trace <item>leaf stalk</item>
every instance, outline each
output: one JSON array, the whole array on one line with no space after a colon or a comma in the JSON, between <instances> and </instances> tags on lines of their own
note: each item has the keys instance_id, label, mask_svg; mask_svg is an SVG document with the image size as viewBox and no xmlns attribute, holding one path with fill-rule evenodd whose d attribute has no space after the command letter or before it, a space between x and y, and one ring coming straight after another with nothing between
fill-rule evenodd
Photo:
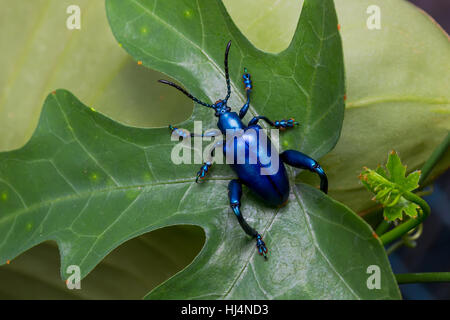
<instances>
[{"instance_id":1,"label":"leaf stalk","mask_svg":"<svg viewBox=\"0 0 450 320\"><path fill-rule=\"evenodd\" d=\"M427 160L423 166L421 170L422 172L419 180L419 184L421 187L423 183L429 175L434 167L448 149L449 149L450 145L450 133L448 133L446 137L444 139L435 149L431 155Z\"/></svg>"},{"instance_id":2,"label":"leaf stalk","mask_svg":"<svg viewBox=\"0 0 450 320\"><path fill-rule=\"evenodd\" d=\"M450 282L450 272L430 272L428 273L411 273L395 274L396 279L398 284L422 283L437 282Z\"/></svg>"}]
</instances>

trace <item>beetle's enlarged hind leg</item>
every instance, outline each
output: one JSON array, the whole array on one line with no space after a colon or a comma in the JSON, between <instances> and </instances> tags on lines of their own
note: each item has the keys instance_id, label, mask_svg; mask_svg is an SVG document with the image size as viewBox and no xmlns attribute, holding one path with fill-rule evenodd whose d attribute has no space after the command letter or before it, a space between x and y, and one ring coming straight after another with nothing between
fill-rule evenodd
<instances>
[{"instance_id":1,"label":"beetle's enlarged hind leg","mask_svg":"<svg viewBox=\"0 0 450 320\"><path fill-rule=\"evenodd\" d=\"M328 190L328 180L326 175L324 171L317 161L306 155L298 151L294 150L286 150L280 154L280 159L285 163L292 166L297 168L306 169L310 171L318 174L320 178L320 189L326 194Z\"/></svg>"},{"instance_id":2,"label":"beetle's enlarged hind leg","mask_svg":"<svg viewBox=\"0 0 450 320\"><path fill-rule=\"evenodd\" d=\"M259 254L264 256L265 259L267 259L267 249L263 240L260 234L254 229L250 227L242 215L240 208L240 201L242 194L242 185L240 181L236 179L230 181L229 185L228 185L230 205L240 224L242 228L247 234L256 239L256 246Z\"/></svg>"}]
</instances>

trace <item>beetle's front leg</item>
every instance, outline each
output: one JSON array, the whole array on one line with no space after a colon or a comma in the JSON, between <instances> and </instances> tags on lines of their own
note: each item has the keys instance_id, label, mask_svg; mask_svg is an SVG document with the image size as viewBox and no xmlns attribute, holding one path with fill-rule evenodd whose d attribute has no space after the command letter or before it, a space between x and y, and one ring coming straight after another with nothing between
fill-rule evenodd
<instances>
[{"instance_id":1,"label":"beetle's front leg","mask_svg":"<svg viewBox=\"0 0 450 320\"><path fill-rule=\"evenodd\" d=\"M250 236L256 239L256 246L259 254L264 256L265 259L267 259L267 254L268 250L263 240L261 235L254 229L250 227L242 215L240 208L241 203L240 202L242 194L242 185L240 181L236 179L231 180L228 186L228 194L230 202L230 205L240 224L243 230Z\"/></svg>"},{"instance_id":2,"label":"beetle's front leg","mask_svg":"<svg viewBox=\"0 0 450 320\"><path fill-rule=\"evenodd\" d=\"M299 124L295 119L291 118L287 120L278 120L272 121L266 117L264 116L257 116L253 118L252 119L248 124L248 126L256 125L257 124L259 120L263 120L267 123L273 127L278 128L281 130L283 130L288 128L292 128L296 125L300 125Z\"/></svg>"},{"instance_id":3,"label":"beetle's front leg","mask_svg":"<svg viewBox=\"0 0 450 320\"><path fill-rule=\"evenodd\" d=\"M172 133L174 133L180 137L186 138L190 136L191 137L213 137L218 136L222 134L219 129L209 129L205 131L206 132L200 134L194 133L192 133L185 129L174 127L170 125L168 126Z\"/></svg>"},{"instance_id":4,"label":"beetle's front leg","mask_svg":"<svg viewBox=\"0 0 450 320\"><path fill-rule=\"evenodd\" d=\"M243 77L242 75L244 87L246 91L247 100L243 107L241 109L239 113L239 116L242 120L246 114L248 110L250 101L250 95L252 88L252 83L250 74L248 73L246 68L244 68L244 72Z\"/></svg>"},{"instance_id":5,"label":"beetle's front leg","mask_svg":"<svg viewBox=\"0 0 450 320\"><path fill-rule=\"evenodd\" d=\"M218 140L220 141L215 142L211 148L208 156L206 160L197 173L196 182L197 184L199 179L202 180L205 178L208 173L210 168L212 165L213 160L216 148L223 145L223 140Z\"/></svg>"}]
</instances>

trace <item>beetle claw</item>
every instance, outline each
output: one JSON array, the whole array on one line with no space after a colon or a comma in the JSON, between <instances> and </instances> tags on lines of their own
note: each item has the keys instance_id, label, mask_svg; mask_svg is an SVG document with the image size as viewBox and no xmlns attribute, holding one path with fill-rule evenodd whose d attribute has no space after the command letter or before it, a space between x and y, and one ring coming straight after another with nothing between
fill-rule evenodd
<instances>
[{"instance_id":1,"label":"beetle claw","mask_svg":"<svg viewBox=\"0 0 450 320\"><path fill-rule=\"evenodd\" d=\"M206 174L207 173L203 173L202 175L202 171L200 171L197 173L196 182L197 183L199 183L199 180L203 180L203 179Z\"/></svg>"},{"instance_id":2,"label":"beetle claw","mask_svg":"<svg viewBox=\"0 0 450 320\"><path fill-rule=\"evenodd\" d=\"M291 118L287 120L278 120L274 121L274 126L279 129L282 130L284 130L288 128L293 128L294 126L299 125L299 122L295 121L295 119L293 118Z\"/></svg>"},{"instance_id":3,"label":"beetle claw","mask_svg":"<svg viewBox=\"0 0 450 320\"><path fill-rule=\"evenodd\" d=\"M257 250L258 248L258 253L263 256L267 261L267 253L268 251L266 246L260 234L257 234L256 239L257 243L256 244Z\"/></svg>"},{"instance_id":4,"label":"beetle claw","mask_svg":"<svg viewBox=\"0 0 450 320\"><path fill-rule=\"evenodd\" d=\"M205 178L208 173L208 171L211 166L211 162L205 162L203 166L199 169L201 170L197 172L196 182L197 184L199 179L202 180Z\"/></svg>"}]
</instances>

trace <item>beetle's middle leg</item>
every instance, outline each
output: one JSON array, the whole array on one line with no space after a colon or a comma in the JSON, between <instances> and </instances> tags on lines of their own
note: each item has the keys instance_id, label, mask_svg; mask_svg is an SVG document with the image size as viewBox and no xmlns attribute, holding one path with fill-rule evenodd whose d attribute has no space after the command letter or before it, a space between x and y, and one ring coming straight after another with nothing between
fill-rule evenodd
<instances>
[{"instance_id":1,"label":"beetle's middle leg","mask_svg":"<svg viewBox=\"0 0 450 320\"><path fill-rule=\"evenodd\" d=\"M272 121L266 117L264 116L256 116L249 121L248 126L256 125L257 124L259 120L263 120L271 126L283 130L287 128L291 128L299 124L295 119L291 118L287 120L278 120Z\"/></svg>"},{"instance_id":2,"label":"beetle's middle leg","mask_svg":"<svg viewBox=\"0 0 450 320\"><path fill-rule=\"evenodd\" d=\"M223 140L219 140L214 143L209 151L208 157L206 158L204 163L201 167L199 171L197 172L196 183L198 183L198 179L203 180L206 176L207 175L212 164L215 153L216 148L222 146L223 146Z\"/></svg>"},{"instance_id":3,"label":"beetle's middle leg","mask_svg":"<svg viewBox=\"0 0 450 320\"><path fill-rule=\"evenodd\" d=\"M185 129L174 127L172 125L168 125L169 129L174 133L180 137L186 138L189 137L213 137L218 136L222 134L220 130L218 129L209 129L205 131L206 132L200 134L194 133L192 133Z\"/></svg>"},{"instance_id":4,"label":"beetle's middle leg","mask_svg":"<svg viewBox=\"0 0 450 320\"><path fill-rule=\"evenodd\" d=\"M228 186L228 193L231 207L239 222L243 230L250 236L256 239L256 246L260 255L263 255L266 260L267 258L267 249L263 240L260 234L254 229L248 225L242 214L240 210L240 202L242 194L242 184L239 180L235 179L231 180Z\"/></svg>"}]
</instances>

